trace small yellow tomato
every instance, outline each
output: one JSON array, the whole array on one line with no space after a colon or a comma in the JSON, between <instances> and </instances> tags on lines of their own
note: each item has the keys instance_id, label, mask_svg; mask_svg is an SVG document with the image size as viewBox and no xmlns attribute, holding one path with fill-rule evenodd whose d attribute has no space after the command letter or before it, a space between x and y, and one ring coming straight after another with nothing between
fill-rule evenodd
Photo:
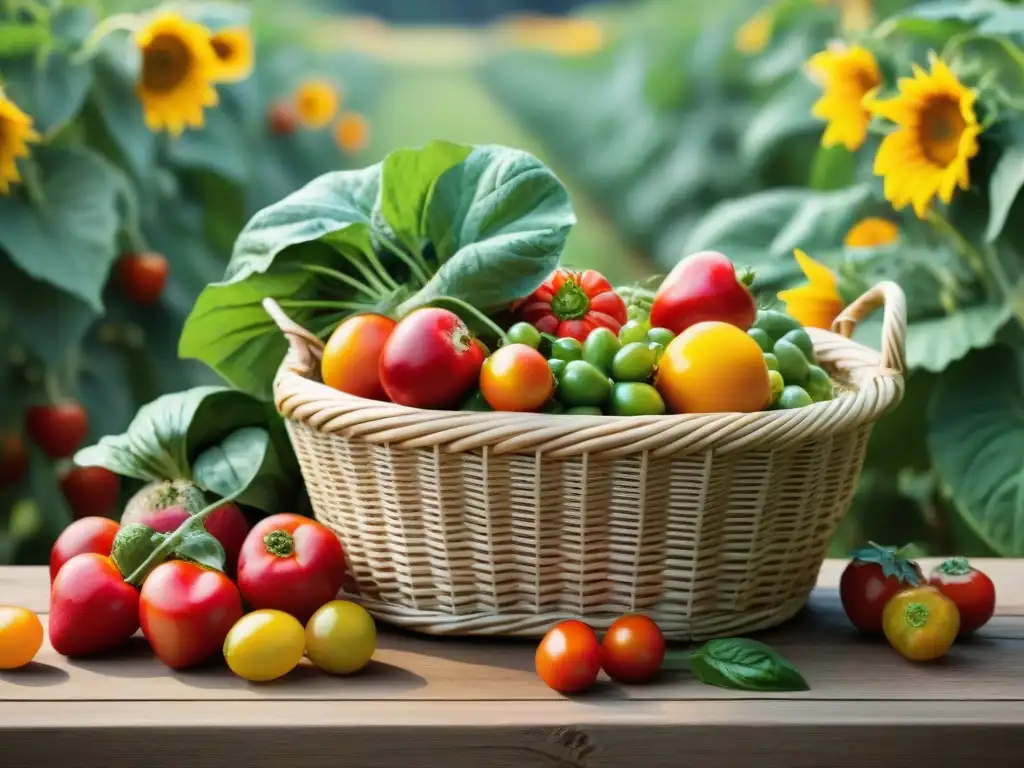
<instances>
[{"instance_id":1,"label":"small yellow tomato","mask_svg":"<svg viewBox=\"0 0 1024 768\"><path fill-rule=\"evenodd\" d=\"M36 614L26 608L10 606L0 606L0 670L9 670L24 666L31 662L41 647L44 635L42 624Z\"/></svg>"},{"instance_id":2,"label":"small yellow tomato","mask_svg":"<svg viewBox=\"0 0 1024 768\"><path fill-rule=\"evenodd\" d=\"M955 603L934 587L925 585L900 592L887 602L883 611L883 629L886 637L895 650L907 659L914 661L929 661L943 656L950 648L959 631L960 617Z\"/></svg>"},{"instance_id":3,"label":"small yellow tomato","mask_svg":"<svg viewBox=\"0 0 1024 768\"><path fill-rule=\"evenodd\" d=\"M762 349L750 335L736 326L721 321L706 321L690 326L668 344L659 361L655 385L671 412L683 413L753 412L762 410L770 404L772 396L769 374Z\"/></svg>"},{"instance_id":4,"label":"small yellow tomato","mask_svg":"<svg viewBox=\"0 0 1024 768\"><path fill-rule=\"evenodd\" d=\"M302 659L305 641L302 624L290 614L275 609L262 609L247 614L237 621L226 637L223 648L224 656L230 669L237 675L249 681L262 682L277 679L294 669Z\"/></svg>"},{"instance_id":5,"label":"small yellow tomato","mask_svg":"<svg viewBox=\"0 0 1024 768\"><path fill-rule=\"evenodd\" d=\"M370 660L376 648L376 630L374 620L364 608L350 601L335 600L325 604L310 618L305 630L306 652L311 662L320 669L335 674L350 674L361 670Z\"/></svg>"}]
</instances>

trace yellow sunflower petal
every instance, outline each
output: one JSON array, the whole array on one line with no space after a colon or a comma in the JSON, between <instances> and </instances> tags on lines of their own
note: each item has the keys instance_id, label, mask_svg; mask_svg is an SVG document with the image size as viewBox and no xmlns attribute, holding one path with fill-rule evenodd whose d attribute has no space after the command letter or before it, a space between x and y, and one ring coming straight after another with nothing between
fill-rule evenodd
<instances>
[{"instance_id":1,"label":"yellow sunflower petal","mask_svg":"<svg viewBox=\"0 0 1024 768\"><path fill-rule=\"evenodd\" d=\"M815 55L808 61L807 69L811 76L823 89L822 97L812 106L812 115L828 122L822 137L822 146L829 147L841 144L851 151L858 149L865 141L870 120L870 113L864 103L865 98L881 84L881 77L875 58L867 49L857 46L826 50Z\"/></svg>"},{"instance_id":2,"label":"yellow sunflower petal","mask_svg":"<svg viewBox=\"0 0 1024 768\"><path fill-rule=\"evenodd\" d=\"M834 292L838 281L836 275L828 268L813 259L800 249L795 249L794 254L798 264L811 285L823 289L828 289Z\"/></svg>"},{"instance_id":3,"label":"yellow sunflower petal","mask_svg":"<svg viewBox=\"0 0 1024 768\"><path fill-rule=\"evenodd\" d=\"M844 239L844 245L854 248L883 246L896 242L899 238L899 229L895 223L887 219L876 217L867 217L857 222L847 233Z\"/></svg>"},{"instance_id":4,"label":"yellow sunflower petal","mask_svg":"<svg viewBox=\"0 0 1024 768\"><path fill-rule=\"evenodd\" d=\"M40 141L39 135L33 128L33 120L24 112L0 90L0 193L8 194L12 184L22 180L17 165L17 159L28 157L30 153L29 143Z\"/></svg>"}]
</instances>

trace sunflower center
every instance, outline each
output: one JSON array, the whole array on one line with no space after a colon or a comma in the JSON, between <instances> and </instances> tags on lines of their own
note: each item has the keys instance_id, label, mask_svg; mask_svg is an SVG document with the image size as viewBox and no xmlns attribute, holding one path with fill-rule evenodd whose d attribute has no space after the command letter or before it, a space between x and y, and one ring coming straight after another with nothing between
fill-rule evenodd
<instances>
[{"instance_id":1,"label":"sunflower center","mask_svg":"<svg viewBox=\"0 0 1024 768\"><path fill-rule=\"evenodd\" d=\"M932 101L922 110L919 128L920 145L925 156L932 164L945 167L949 165L958 158L960 140L966 125L957 100L947 97L942 97Z\"/></svg>"},{"instance_id":2,"label":"sunflower center","mask_svg":"<svg viewBox=\"0 0 1024 768\"><path fill-rule=\"evenodd\" d=\"M192 55L187 45L177 35L161 34L154 37L143 53L142 70L142 82L148 90L160 92L172 91L185 80L192 66Z\"/></svg>"},{"instance_id":3,"label":"sunflower center","mask_svg":"<svg viewBox=\"0 0 1024 768\"><path fill-rule=\"evenodd\" d=\"M213 39L211 42L212 49L219 60L223 61L227 61L231 59L233 55L233 50L231 44L219 39Z\"/></svg>"}]
</instances>

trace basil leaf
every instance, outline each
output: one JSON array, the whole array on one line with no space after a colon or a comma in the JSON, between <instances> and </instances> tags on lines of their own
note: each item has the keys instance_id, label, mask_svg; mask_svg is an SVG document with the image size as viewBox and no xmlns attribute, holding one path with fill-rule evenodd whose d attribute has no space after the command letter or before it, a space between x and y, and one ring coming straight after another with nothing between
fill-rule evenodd
<instances>
[{"instance_id":1,"label":"basil leaf","mask_svg":"<svg viewBox=\"0 0 1024 768\"><path fill-rule=\"evenodd\" d=\"M201 523L194 523L184 533L181 541L172 553L179 559L186 560L223 572L225 568L226 554L223 547L217 539L205 530Z\"/></svg>"},{"instance_id":2,"label":"basil leaf","mask_svg":"<svg viewBox=\"0 0 1024 768\"><path fill-rule=\"evenodd\" d=\"M755 691L800 691L810 689L805 680L792 664L769 646L754 640L742 638L729 638L709 641L691 657L691 667L694 673L702 682L724 688Z\"/></svg>"},{"instance_id":3,"label":"basil leaf","mask_svg":"<svg viewBox=\"0 0 1024 768\"><path fill-rule=\"evenodd\" d=\"M156 532L153 528L139 523L134 523L120 529L115 537L112 548L111 557L125 578L135 572L158 546L167 538L165 534Z\"/></svg>"}]
</instances>

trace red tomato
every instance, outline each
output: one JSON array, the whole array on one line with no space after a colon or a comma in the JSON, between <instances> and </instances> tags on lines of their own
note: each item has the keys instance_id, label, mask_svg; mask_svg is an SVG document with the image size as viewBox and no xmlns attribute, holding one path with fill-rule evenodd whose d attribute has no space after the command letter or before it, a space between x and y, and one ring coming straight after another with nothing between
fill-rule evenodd
<instances>
[{"instance_id":1,"label":"red tomato","mask_svg":"<svg viewBox=\"0 0 1024 768\"><path fill-rule=\"evenodd\" d=\"M114 539L119 529L119 525L116 521L103 517L84 517L73 522L64 529L55 542L51 550L49 565L51 583L53 581L64 564L77 555L85 553L93 553L106 556L110 555Z\"/></svg>"},{"instance_id":2,"label":"red tomato","mask_svg":"<svg viewBox=\"0 0 1024 768\"><path fill-rule=\"evenodd\" d=\"M384 347L380 362L380 379L389 398L396 403L417 408L449 408L457 406L477 384L484 357L483 348L475 341L463 321L454 313L444 309L427 307L413 311L399 322Z\"/></svg>"},{"instance_id":3,"label":"red tomato","mask_svg":"<svg viewBox=\"0 0 1024 768\"><path fill-rule=\"evenodd\" d=\"M551 688L562 693L574 693L583 691L593 685L601 668L601 647L593 630L582 621L568 620L560 623L550 630L540 642L535 655L536 674Z\"/></svg>"},{"instance_id":4,"label":"red tomato","mask_svg":"<svg viewBox=\"0 0 1024 768\"><path fill-rule=\"evenodd\" d=\"M727 322L746 331L756 319L756 302L746 284L737 278L735 267L723 254L715 252L701 252L686 257L674 267L656 291L650 315L651 326L667 328L677 335L698 322L713 321Z\"/></svg>"},{"instance_id":5,"label":"red tomato","mask_svg":"<svg viewBox=\"0 0 1024 768\"><path fill-rule=\"evenodd\" d=\"M290 614L304 624L323 605L336 597L345 575L345 560L341 543L331 530L314 520L300 515L284 513L265 518L254 527L243 544L238 563L238 585L245 600L257 609L277 609Z\"/></svg>"},{"instance_id":6,"label":"red tomato","mask_svg":"<svg viewBox=\"0 0 1024 768\"><path fill-rule=\"evenodd\" d=\"M946 560L935 568L929 576L929 583L935 587L956 604L960 617L959 636L965 636L980 628L990 620L995 610L996 596L994 583L986 574L972 567L967 559L962 557L955 557Z\"/></svg>"},{"instance_id":7,"label":"red tomato","mask_svg":"<svg viewBox=\"0 0 1024 768\"><path fill-rule=\"evenodd\" d=\"M9 434L0 438L0 487L8 487L18 484L24 479L29 467L28 455L21 437L16 434Z\"/></svg>"},{"instance_id":8,"label":"red tomato","mask_svg":"<svg viewBox=\"0 0 1024 768\"><path fill-rule=\"evenodd\" d=\"M52 459L69 458L82 444L88 431L88 417L83 407L78 402L71 401L61 403L29 407L26 418L26 430L34 442Z\"/></svg>"},{"instance_id":9,"label":"red tomato","mask_svg":"<svg viewBox=\"0 0 1024 768\"><path fill-rule=\"evenodd\" d=\"M286 104L276 103L268 110L267 121L268 128L273 134L281 136L288 136L294 133L298 126L298 118L294 111Z\"/></svg>"},{"instance_id":10,"label":"red tomato","mask_svg":"<svg viewBox=\"0 0 1024 768\"><path fill-rule=\"evenodd\" d=\"M161 298L168 278L169 266L165 257L157 253L149 252L145 253L129 253L122 256L117 263L117 276L126 294L134 303L144 306L154 306Z\"/></svg>"},{"instance_id":11,"label":"red tomato","mask_svg":"<svg viewBox=\"0 0 1024 768\"><path fill-rule=\"evenodd\" d=\"M840 598L845 611L853 624L861 631L867 633L881 633L883 629L882 613L885 605L894 595L910 586L918 586L924 578L919 566L905 557L896 548L880 546L872 543L869 547L854 552L852 561L847 565L840 579Z\"/></svg>"},{"instance_id":12,"label":"red tomato","mask_svg":"<svg viewBox=\"0 0 1024 768\"><path fill-rule=\"evenodd\" d=\"M554 378L546 359L540 352L524 344L511 344L500 348L485 361L482 367L479 383L481 393L490 406L497 411L538 411L552 396L554 389Z\"/></svg>"},{"instance_id":13,"label":"red tomato","mask_svg":"<svg viewBox=\"0 0 1024 768\"><path fill-rule=\"evenodd\" d=\"M641 615L627 615L618 619L611 625L602 642L602 668L613 680L629 683L639 683L648 681L659 671L666 652L666 643L660 629L651 618Z\"/></svg>"},{"instance_id":14,"label":"red tomato","mask_svg":"<svg viewBox=\"0 0 1024 768\"><path fill-rule=\"evenodd\" d=\"M102 467L89 466L85 467L74 466L64 473L60 480L60 487L75 517L82 518L93 516L106 516L113 513L116 509L120 491L120 476Z\"/></svg>"},{"instance_id":15,"label":"red tomato","mask_svg":"<svg viewBox=\"0 0 1024 768\"><path fill-rule=\"evenodd\" d=\"M223 573L187 561L169 561L157 566L146 578L141 589L139 619L143 633L159 659L173 669L182 669L198 665L220 654L226 637L231 628L243 615L241 597L233 582Z\"/></svg>"},{"instance_id":16,"label":"red tomato","mask_svg":"<svg viewBox=\"0 0 1024 768\"><path fill-rule=\"evenodd\" d=\"M342 322L331 335L323 351L321 370L324 383L333 388L360 397L377 400L386 400L387 396L380 380L380 361L384 346L396 326L396 322L389 317L375 314L364 314L351 317Z\"/></svg>"},{"instance_id":17,"label":"red tomato","mask_svg":"<svg viewBox=\"0 0 1024 768\"><path fill-rule=\"evenodd\" d=\"M59 653L66 656L82 656L108 652L122 646L139 628L139 591L124 581L116 564L108 557L93 552L73 556L60 570L50 587L49 636L52 647Z\"/></svg>"},{"instance_id":18,"label":"red tomato","mask_svg":"<svg viewBox=\"0 0 1024 768\"><path fill-rule=\"evenodd\" d=\"M605 327L617 333L628 317L626 304L603 275L593 270L587 270L582 273L566 269L557 269L530 297L513 303L512 308L519 318L535 326L539 331L561 337L572 337L584 342L592 329Z\"/></svg>"}]
</instances>

